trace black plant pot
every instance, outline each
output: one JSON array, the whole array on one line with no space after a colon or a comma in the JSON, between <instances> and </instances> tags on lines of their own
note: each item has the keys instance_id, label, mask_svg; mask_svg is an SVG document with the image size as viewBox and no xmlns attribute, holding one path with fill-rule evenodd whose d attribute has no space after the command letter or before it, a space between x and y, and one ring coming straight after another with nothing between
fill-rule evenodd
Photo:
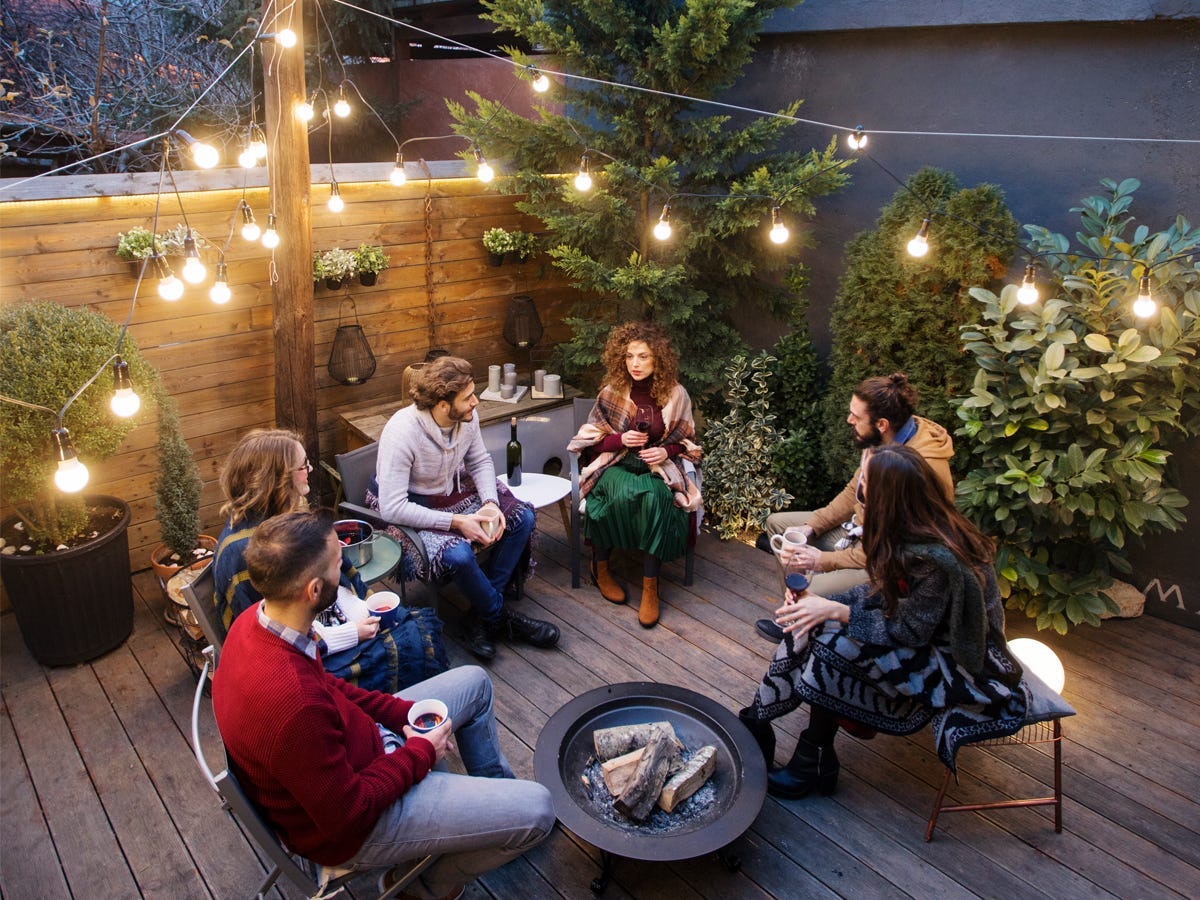
<instances>
[{"instance_id":1,"label":"black plant pot","mask_svg":"<svg viewBox=\"0 0 1200 900\"><path fill-rule=\"evenodd\" d=\"M108 506L120 509L120 518L113 530L71 550L36 556L6 556L0 571L24 641L34 658L45 666L75 665L98 657L123 643L132 630L133 610L127 528L130 520L130 508L124 501L111 496L97 495L84 498L88 506Z\"/></svg>"},{"instance_id":2,"label":"black plant pot","mask_svg":"<svg viewBox=\"0 0 1200 900\"><path fill-rule=\"evenodd\" d=\"M378 273L374 272L359 272L359 279L362 286L373 286L377 283Z\"/></svg>"},{"instance_id":3,"label":"black plant pot","mask_svg":"<svg viewBox=\"0 0 1200 900\"><path fill-rule=\"evenodd\" d=\"M489 264L494 267L500 267L504 262L506 256L502 253L496 253L488 252L488 258Z\"/></svg>"},{"instance_id":4,"label":"black plant pot","mask_svg":"<svg viewBox=\"0 0 1200 900\"><path fill-rule=\"evenodd\" d=\"M329 277L325 278L325 286L331 290L337 290L341 289L344 283L342 279L330 278Z\"/></svg>"}]
</instances>

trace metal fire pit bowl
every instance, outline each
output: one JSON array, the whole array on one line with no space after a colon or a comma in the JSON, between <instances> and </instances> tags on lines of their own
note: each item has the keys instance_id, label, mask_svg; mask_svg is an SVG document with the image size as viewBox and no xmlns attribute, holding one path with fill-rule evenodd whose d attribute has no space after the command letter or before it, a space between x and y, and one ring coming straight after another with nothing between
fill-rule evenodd
<instances>
[{"instance_id":1,"label":"metal fire pit bowl","mask_svg":"<svg viewBox=\"0 0 1200 900\"><path fill-rule=\"evenodd\" d=\"M724 848L748 829L762 808L766 791L766 768L760 748L736 716L706 696L676 686L645 682L626 682L595 689L568 702L551 717L538 737L534 760L535 778L551 792L558 820L573 833L602 850L604 873L593 885L594 892L602 891L611 872L611 855L650 861L676 861L719 851L727 867L737 867ZM594 729L664 720L669 721L689 751L710 744L718 748L712 782L717 799L705 812L664 833L647 833L632 823L620 827L605 819L580 779L594 751L592 733Z\"/></svg>"}]
</instances>

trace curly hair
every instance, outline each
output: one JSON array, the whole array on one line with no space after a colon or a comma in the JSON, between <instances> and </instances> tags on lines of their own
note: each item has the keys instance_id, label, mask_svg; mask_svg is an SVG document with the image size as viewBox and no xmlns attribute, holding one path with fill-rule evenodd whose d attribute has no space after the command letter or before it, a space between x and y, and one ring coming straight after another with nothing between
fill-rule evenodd
<instances>
[{"instance_id":1,"label":"curly hair","mask_svg":"<svg viewBox=\"0 0 1200 900\"><path fill-rule=\"evenodd\" d=\"M225 501L220 512L233 524L248 518L262 520L282 513L308 509L307 498L297 490L292 474L296 446L304 447L301 438L289 429L253 430L244 436L232 450L221 472L220 481Z\"/></svg>"},{"instance_id":2,"label":"curly hair","mask_svg":"<svg viewBox=\"0 0 1200 900\"><path fill-rule=\"evenodd\" d=\"M630 342L640 341L647 344L654 359L654 370L652 394L655 403L661 406L666 404L678 382L679 359L666 333L657 325L642 321L631 321L614 327L607 340L601 359L605 367L604 386L619 392L628 392L633 384L624 359Z\"/></svg>"},{"instance_id":3,"label":"curly hair","mask_svg":"<svg viewBox=\"0 0 1200 900\"><path fill-rule=\"evenodd\" d=\"M460 393L474 380L471 363L462 358L446 355L427 362L416 374L410 388L411 399L419 410L429 410L442 401L453 403L456 396Z\"/></svg>"}]
</instances>

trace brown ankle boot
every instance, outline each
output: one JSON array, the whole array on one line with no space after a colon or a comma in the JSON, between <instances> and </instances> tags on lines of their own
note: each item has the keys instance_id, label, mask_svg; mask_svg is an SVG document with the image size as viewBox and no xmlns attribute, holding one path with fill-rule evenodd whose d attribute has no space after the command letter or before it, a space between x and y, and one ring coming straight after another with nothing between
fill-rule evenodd
<instances>
[{"instance_id":1,"label":"brown ankle boot","mask_svg":"<svg viewBox=\"0 0 1200 900\"><path fill-rule=\"evenodd\" d=\"M590 567L591 580L598 588L605 599L616 604L621 604L627 601L626 589L610 574L608 560L593 560Z\"/></svg>"},{"instance_id":2,"label":"brown ankle boot","mask_svg":"<svg viewBox=\"0 0 1200 900\"><path fill-rule=\"evenodd\" d=\"M644 577L638 620L643 627L650 628L657 624L659 618L658 577Z\"/></svg>"}]
</instances>

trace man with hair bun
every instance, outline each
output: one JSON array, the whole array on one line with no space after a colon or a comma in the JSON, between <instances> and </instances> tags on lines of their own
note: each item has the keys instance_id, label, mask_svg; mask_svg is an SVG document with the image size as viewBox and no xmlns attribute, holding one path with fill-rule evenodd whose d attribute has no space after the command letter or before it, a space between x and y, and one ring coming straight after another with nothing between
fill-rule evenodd
<instances>
[{"instance_id":1,"label":"man with hair bun","mask_svg":"<svg viewBox=\"0 0 1200 900\"><path fill-rule=\"evenodd\" d=\"M377 463L377 493L369 493L366 499L389 522L416 529L423 546L422 554L398 528L389 532L403 543L406 577L451 578L471 603L471 611L464 619L463 639L471 653L484 660L495 657L494 638L521 640L537 647L553 647L559 639L559 629L552 623L532 618L510 608L503 600L528 546L534 523L534 511L497 482L491 457L485 447L475 409L478 404L471 365L466 359L446 355L426 363L409 388L413 403L394 414L385 426L379 441ZM473 544L493 547L485 570L477 561ZM494 531L485 530L492 521L479 513L488 504L501 511ZM417 571L421 558L428 559L428 571Z\"/></svg>"},{"instance_id":2,"label":"man with hair bun","mask_svg":"<svg viewBox=\"0 0 1200 900\"><path fill-rule=\"evenodd\" d=\"M863 509L858 490L867 455L873 447L895 443L907 446L919 453L930 464L949 500L954 501L954 486L949 464L954 452L952 439L947 431L937 423L916 415L919 396L905 374L897 372L890 375L867 378L857 385L850 400L847 422L852 427L852 441L862 452L859 466L845 487L827 506L815 511L783 512L770 515L755 546L771 553L770 537L792 527L800 527L806 535L807 545L796 552L801 565L817 571L810 589L823 596L836 595L866 581L865 558L861 543ZM771 618L756 621L756 627L762 636L776 643L783 639L783 632Z\"/></svg>"}]
</instances>

